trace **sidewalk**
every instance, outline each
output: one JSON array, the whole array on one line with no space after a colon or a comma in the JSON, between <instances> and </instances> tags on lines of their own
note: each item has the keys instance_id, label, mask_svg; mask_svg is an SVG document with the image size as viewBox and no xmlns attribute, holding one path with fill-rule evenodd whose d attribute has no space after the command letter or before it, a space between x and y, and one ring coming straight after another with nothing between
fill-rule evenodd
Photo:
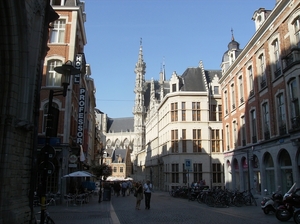
<instances>
[{"instance_id":1,"label":"sidewalk","mask_svg":"<svg viewBox=\"0 0 300 224\"><path fill-rule=\"evenodd\" d=\"M48 212L50 213L50 217L54 220L55 224L85 224L83 223L92 224L120 224L118 217L117 217L113 207L111 201L103 201L100 203L98 203L98 196L93 195L87 204L79 205L68 205L64 202L58 205L52 205L48 207ZM35 207L35 211L38 212L40 209L40 207Z\"/></svg>"}]
</instances>

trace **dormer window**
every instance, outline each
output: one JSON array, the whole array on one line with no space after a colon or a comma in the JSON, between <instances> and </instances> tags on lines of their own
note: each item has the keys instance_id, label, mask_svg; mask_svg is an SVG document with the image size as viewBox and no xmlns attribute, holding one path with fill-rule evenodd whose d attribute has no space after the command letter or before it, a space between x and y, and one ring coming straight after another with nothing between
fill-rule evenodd
<instances>
[{"instance_id":1,"label":"dormer window","mask_svg":"<svg viewBox=\"0 0 300 224\"><path fill-rule=\"evenodd\" d=\"M176 84L172 84L172 92L176 92L177 91L176 88Z\"/></svg>"}]
</instances>

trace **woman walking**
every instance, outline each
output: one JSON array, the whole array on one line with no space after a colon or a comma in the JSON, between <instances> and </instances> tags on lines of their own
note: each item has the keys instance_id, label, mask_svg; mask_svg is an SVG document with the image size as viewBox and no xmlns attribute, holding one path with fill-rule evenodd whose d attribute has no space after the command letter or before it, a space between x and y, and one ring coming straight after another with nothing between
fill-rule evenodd
<instances>
[{"instance_id":1,"label":"woman walking","mask_svg":"<svg viewBox=\"0 0 300 224\"><path fill-rule=\"evenodd\" d=\"M136 197L136 209L139 210L140 210L140 207L141 201L143 198L143 187L141 183L142 182L137 182L135 187Z\"/></svg>"}]
</instances>

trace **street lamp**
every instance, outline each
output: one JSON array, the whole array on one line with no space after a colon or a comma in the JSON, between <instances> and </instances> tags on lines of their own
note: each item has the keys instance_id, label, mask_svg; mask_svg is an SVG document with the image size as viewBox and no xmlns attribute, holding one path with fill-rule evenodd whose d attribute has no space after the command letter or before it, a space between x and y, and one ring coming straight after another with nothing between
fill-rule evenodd
<instances>
[{"instance_id":1,"label":"street lamp","mask_svg":"<svg viewBox=\"0 0 300 224\"><path fill-rule=\"evenodd\" d=\"M53 126L53 119L54 115L52 106L53 96L57 96L61 95L65 97L67 94L67 89L71 79L71 75L79 74L80 70L73 67L72 63L69 59L66 63L61 66L55 67L54 70L58 73L62 74L61 79L61 84L64 90L50 90L49 96L48 109L46 128L46 136L45 145L42 149L43 160L39 168L42 172L41 199L41 213L40 224L44 224L46 204L46 196L47 180L47 176L52 174L54 170L54 166L51 160L55 155L55 150L50 144L50 138L56 136L56 127Z\"/></svg>"}]
</instances>

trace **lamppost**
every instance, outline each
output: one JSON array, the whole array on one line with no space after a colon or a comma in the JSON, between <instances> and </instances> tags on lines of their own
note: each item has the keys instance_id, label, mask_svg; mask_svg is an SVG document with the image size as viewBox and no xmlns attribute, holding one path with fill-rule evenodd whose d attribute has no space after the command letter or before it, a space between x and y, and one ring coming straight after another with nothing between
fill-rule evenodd
<instances>
[{"instance_id":1,"label":"lamppost","mask_svg":"<svg viewBox=\"0 0 300 224\"><path fill-rule=\"evenodd\" d=\"M55 67L54 70L58 73L62 74L61 79L61 84L63 88L62 90L50 90L49 96L48 109L47 119L46 126L46 135L45 146L42 148L41 153L43 157L43 160L39 167L40 172L42 172L41 193L41 209L40 224L44 224L46 204L47 176L51 175L54 171L54 166L51 160L55 155L55 150L50 144L50 138L56 136L56 126L53 125L54 117L54 111L52 107L53 96L61 96L65 97L67 94L67 89L71 79L71 75L79 74L80 70L73 67L72 63L69 59L66 63L61 66Z\"/></svg>"}]
</instances>

